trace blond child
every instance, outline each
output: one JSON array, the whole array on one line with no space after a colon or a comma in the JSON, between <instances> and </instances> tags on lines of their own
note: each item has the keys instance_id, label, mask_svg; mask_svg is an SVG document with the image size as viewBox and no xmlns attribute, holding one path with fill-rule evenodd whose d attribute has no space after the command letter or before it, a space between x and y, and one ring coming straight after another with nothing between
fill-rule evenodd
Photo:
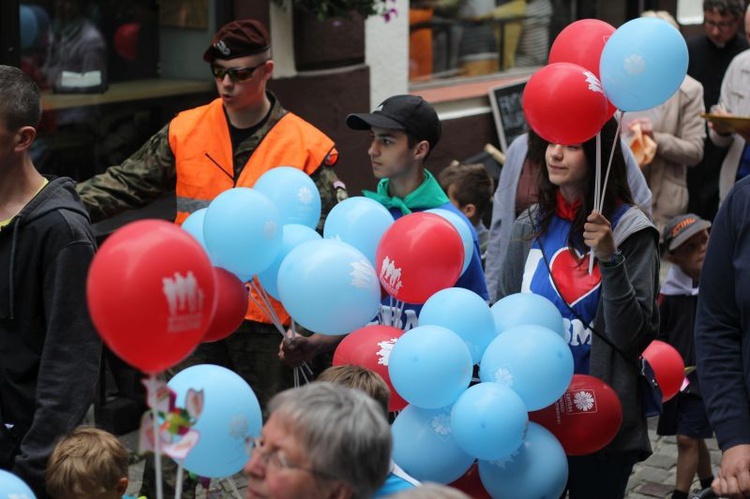
<instances>
[{"instance_id":1,"label":"blond child","mask_svg":"<svg viewBox=\"0 0 750 499\"><path fill-rule=\"evenodd\" d=\"M80 426L59 440L51 454L46 472L46 486L48 494L55 499L89 498L94 499L120 499L127 489L129 457L127 449L115 436L103 430L93 427Z\"/></svg>"}]
</instances>

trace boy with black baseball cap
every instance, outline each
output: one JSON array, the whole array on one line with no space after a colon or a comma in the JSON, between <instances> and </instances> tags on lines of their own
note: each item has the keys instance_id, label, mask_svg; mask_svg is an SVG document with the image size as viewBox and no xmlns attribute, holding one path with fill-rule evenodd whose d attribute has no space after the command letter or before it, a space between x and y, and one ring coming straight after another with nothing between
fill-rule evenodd
<instances>
[{"instance_id":1,"label":"boy with black baseball cap","mask_svg":"<svg viewBox=\"0 0 750 499\"><path fill-rule=\"evenodd\" d=\"M693 336L698 297L698 284L706 252L711 223L691 213L672 218L665 227L663 237L668 259L671 263L659 297L660 329L657 338L670 344L680 352L686 366L696 366L695 349ZM663 412L658 421L657 435L676 435L678 446L676 485L671 497L677 499L687 498L694 477L697 472L702 489L709 487L713 480L710 456L704 439L712 437L713 433L699 389L697 374L694 367L687 375L689 383L677 396L665 403Z\"/></svg>"}]
</instances>

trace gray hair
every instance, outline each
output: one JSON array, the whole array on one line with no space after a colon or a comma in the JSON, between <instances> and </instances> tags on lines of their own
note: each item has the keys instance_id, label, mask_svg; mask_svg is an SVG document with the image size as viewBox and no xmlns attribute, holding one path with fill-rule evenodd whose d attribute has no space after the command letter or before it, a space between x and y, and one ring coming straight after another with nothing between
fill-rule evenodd
<instances>
[{"instance_id":1,"label":"gray hair","mask_svg":"<svg viewBox=\"0 0 750 499\"><path fill-rule=\"evenodd\" d=\"M301 387L287 390L276 395L269 404L271 414L288 426L291 432L300 439L314 469L322 470L352 487L354 499L371 497L383 483L390 470L390 459L392 443L390 428L382 409L371 397L359 390L327 382L316 382Z\"/></svg>"},{"instance_id":2,"label":"gray hair","mask_svg":"<svg viewBox=\"0 0 750 499\"><path fill-rule=\"evenodd\" d=\"M744 0L704 0L703 5L703 11L714 11L721 15L731 15L735 17L740 17L744 15L745 9L745 4Z\"/></svg>"},{"instance_id":3,"label":"gray hair","mask_svg":"<svg viewBox=\"0 0 750 499\"><path fill-rule=\"evenodd\" d=\"M32 79L18 68L12 66L0 65L0 118L9 131L15 131L25 126L38 127L42 113L39 89Z\"/></svg>"}]
</instances>

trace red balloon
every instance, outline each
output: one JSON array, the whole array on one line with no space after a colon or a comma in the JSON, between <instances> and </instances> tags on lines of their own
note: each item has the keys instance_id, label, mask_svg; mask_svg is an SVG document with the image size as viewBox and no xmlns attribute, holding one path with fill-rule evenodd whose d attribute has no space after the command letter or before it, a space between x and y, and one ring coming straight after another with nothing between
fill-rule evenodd
<instances>
[{"instance_id":1,"label":"red balloon","mask_svg":"<svg viewBox=\"0 0 750 499\"><path fill-rule=\"evenodd\" d=\"M390 295L403 302L413 304L422 304L436 292L454 285L460 276L463 266L464 252L462 240L458 232L447 219L432 213L419 212L406 215L395 221L382 236L376 252L376 264L381 284Z\"/></svg>"},{"instance_id":2,"label":"red balloon","mask_svg":"<svg viewBox=\"0 0 750 499\"><path fill-rule=\"evenodd\" d=\"M668 401L676 395L681 389L685 376L685 368L683 359L677 350L667 343L655 339L644 351L642 355L648 361L652 368L658 384L662 392L664 402Z\"/></svg>"},{"instance_id":3,"label":"red balloon","mask_svg":"<svg viewBox=\"0 0 750 499\"><path fill-rule=\"evenodd\" d=\"M481 482L476 461L461 477L447 485L463 492L474 499L491 499L491 495L487 491Z\"/></svg>"},{"instance_id":4,"label":"red balloon","mask_svg":"<svg viewBox=\"0 0 750 499\"><path fill-rule=\"evenodd\" d=\"M574 374L570 385L562 397L553 404L543 409L529 413L529 420L541 425L554 434L562 445L567 455L574 456L586 455L602 449L615 437L622 423L622 407L619 398L613 389L601 380L590 375Z\"/></svg>"},{"instance_id":5,"label":"red balloon","mask_svg":"<svg viewBox=\"0 0 750 499\"><path fill-rule=\"evenodd\" d=\"M608 112L608 101L604 93L600 82L593 73L576 64L561 62L545 66L532 75L525 88L522 99L522 107L529 126L548 142L567 145L580 144L594 137L611 115Z\"/></svg>"},{"instance_id":6,"label":"red balloon","mask_svg":"<svg viewBox=\"0 0 750 499\"><path fill-rule=\"evenodd\" d=\"M87 280L87 298L92 321L107 346L125 361L149 374L155 374L175 365L189 355L202 339L210 323L214 311L216 295L214 270L207 255L195 238L176 225L162 220L141 220L126 225L116 231L104 242L92 261Z\"/></svg>"},{"instance_id":7,"label":"red balloon","mask_svg":"<svg viewBox=\"0 0 750 499\"><path fill-rule=\"evenodd\" d=\"M548 62L552 63L565 62L577 64L590 71L598 78L600 78L599 66L602 52L607 41L614 32L616 28L606 22L596 19L581 19L570 24L559 33L551 47ZM608 99L608 119L614 114L616 108Z\"/></svg>"},{"instance_id":8,"label":"red balloon","mask_svg":"<svg viewBox=\"0 0 750 499\"><path fill-rule=\"evenodd\" d=\"M137 57L138 36L141 26L139 23L126 23L117 28L115 32L113 41L116 52L121 57L129 61L135 61Z\"/></svg>"},{"instance_id":9,"label":"red balloon","mask_svg":"<svg viewBox=\"0 0 750 499\"><path fill-rule=\"evenodd\" d=\"M231 272L219 267L214 267L216 282L216 308L209 326L208 330L202 340L204 342L211 342L218 341L227 337L237 330L244 319L248 308L248 292L243 282Z\"/></svg>"},{"instance_id":10,"label":"red balloon","mask_svg":"<svg viewBox=\"0 0 750 499\"><path fill-rule=\"evenodd\" d=\"M352 332L341 341L335 351L332 362L333 365L356 365L373 371L380 375L389 386L391 393L389 404L389 411L399 411L405 408L408 403L398 394L391 382L388 367L388 363L391 350L398 339L404 334L403 330L391 326L373 325L363 327Z\"/></svg>"}]
</instances>

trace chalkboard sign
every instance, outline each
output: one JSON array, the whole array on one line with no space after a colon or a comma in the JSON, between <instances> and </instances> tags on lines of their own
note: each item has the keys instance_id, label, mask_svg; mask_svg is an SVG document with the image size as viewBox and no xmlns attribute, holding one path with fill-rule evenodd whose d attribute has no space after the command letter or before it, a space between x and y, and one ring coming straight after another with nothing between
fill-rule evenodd
<instances>
[{"instance_id":1,"label":"chalkboard sign","mask_svg":"<svg viewBox=\"0 0 750 499\"><path fill-rule=\"evenodd\" d=\"M500 145L503 152L506 152L509 144L517 137L527 131L527 126L522 107L522 96L527 80L491 88L489 91L489 98L493 112L494 119L498 134Z\"/></svg>"}]
</instances>

